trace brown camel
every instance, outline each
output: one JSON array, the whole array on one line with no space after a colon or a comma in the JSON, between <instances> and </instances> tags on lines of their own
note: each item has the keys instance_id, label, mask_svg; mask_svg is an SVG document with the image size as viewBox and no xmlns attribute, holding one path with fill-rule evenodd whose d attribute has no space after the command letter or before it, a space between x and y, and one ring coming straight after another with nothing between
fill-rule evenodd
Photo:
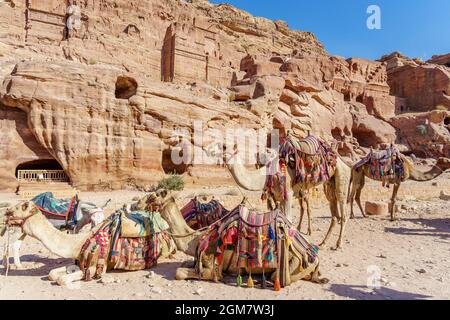
<instances>
[{"instance_id":1,"label":"brown camel","mask_svg":"<svg viewBox=\"0 0 450 320\"><path fill-rule=\"evenodd\" d=\"M187 225L173 197L166 191L160 190L150 194L146 199L151 203L160 208L162 218L166 220L170 227L169 231L173 237L178 249L192 256L196 256L196 248L199 242L198 232L196 232ZM215 265L214 260L215 252L213 248L209 248L206 253L202 256L201 260L203 267L201 276L196 272L194 268L189 268L181 267L176 270L176 280L199 279L213 281L221 280L224 274L232 274L236 275L238 273L237 264L237 255L233 253L234 251L229 249L225 251L223 262L218 268L220 270L214 270ZM319 265L319 257L317 256L314 262L310 263L306 269L301 269L302 263L301 259L291 251L289 251L289 262L290 271L289 273L290 283L303 279L318 283L325 283L329 280L320 278ZM263 270L258 270L254 269L252 274L262 274ZM268 269L264 271L267 274L273 274L275 270Z\"/></svg>"},{"instance_id":2,"label":"brown camel","mask_svg":"<svg viewBox=\"0 0 450 320\"><path fill-rule=\"evenodd\" d=\"M371 173L370 164L365 164L358 169L353 166L351 177L349 199L351 214L350 218L354 219L353 202L355 198L363 216L366 217L360 198L362 190L365 184L365 177L378 181L382 181L394 185L390 205L390 210L391 220L393 221L397 220L395 209L396 197L401 183L409 179L415 181L421 182L433 180L440 175L446 170L450 168L450 159L446 158L439 158L436 164L432 169L427 172L422 172L416 169L411 161L406 158L407 157L402 156L402 160L404 165L404 175L403 179L391 179L383 180L374 178Z\"/></svg>"}]
</instances>

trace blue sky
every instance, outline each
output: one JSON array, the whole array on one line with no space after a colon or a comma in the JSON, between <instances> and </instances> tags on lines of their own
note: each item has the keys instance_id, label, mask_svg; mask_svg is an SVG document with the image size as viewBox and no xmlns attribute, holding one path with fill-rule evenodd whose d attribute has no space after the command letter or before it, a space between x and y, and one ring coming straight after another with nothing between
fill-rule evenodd
<instances>
[{"instance_id":1,"label":"blue sky","mask_svg":"<svg viewBox=\"0 0 450 320\"><path fill-rule=\"evenodd\" d=\"M229 3L256 16L266 17L274 20L279 19L286 21L292 29L313 32L331 54L346 57L360 57L370 59L378 59L383 55L397 50L410 57L417 57L427 60L434 54L450 53L450 0L318 0L229 0L225 1L209 0L213 3ZM380 6L381 12L381 30L369 30L365 24L369 15L365 12L371 4Z\"/></svg>"}]
</instances>

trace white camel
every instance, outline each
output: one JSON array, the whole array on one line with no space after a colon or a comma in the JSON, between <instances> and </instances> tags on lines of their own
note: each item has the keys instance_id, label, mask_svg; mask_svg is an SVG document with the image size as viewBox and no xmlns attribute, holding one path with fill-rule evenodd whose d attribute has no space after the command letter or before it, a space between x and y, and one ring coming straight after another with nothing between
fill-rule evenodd
<instances>
[{"instance_id":1,"label":"white camel","mask_svg":"<svg viewBox=\"0 0 450 320\"><path fill-rule=\"evenodd\" d=\"M68 234L57 229L52 225L32 202L25 202L7 210L5 216L5 224L11 227L21 228L21 232L38 240L52 253L62 258L77 260L78 259L83 245L92 237L102 224L98 225L89 232L78 234ZM49 279L56 282L62 286L68 286L73 282L83 279L84 274L75 263L70 265L52 270L49 274ZM168 257L173 254L173 246L165 240L158 243L161 243L161 256ZM89 268L90 274L95 274L95 266Z\"/></svg>"},{"instance_id":2,"label":"white camel","mask_svg":"<svg viewBox=\"0 0 450 320\"><path fill-rule=\"evenodd\" d=\"M104 220L104 212L103 210L108 204L111 200L108 200L105 205L99 208L94 204L87 202L80 201L77 208L76 217L76 225L74 226L73 233L78 233L86 226L90 224L92 229L93 228ZM19 229L13 229L10 235L13 238L9 239L12 244L13 257L13 261L15 269L19 270L23 270L24 268L21 262L20 255L20 249L27 235ZM60 225L53 221L49 220L53 226L57 227ZM6 229L3 231L6 232Z\"/></svg>"}]
</instances>

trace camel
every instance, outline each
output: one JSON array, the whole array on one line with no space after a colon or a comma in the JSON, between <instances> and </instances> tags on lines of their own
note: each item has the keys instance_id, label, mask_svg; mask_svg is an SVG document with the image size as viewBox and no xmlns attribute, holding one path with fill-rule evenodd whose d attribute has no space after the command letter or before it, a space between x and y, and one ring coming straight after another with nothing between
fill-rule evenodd
<instances>
[{"instance_id":1,"label":"camel","mask_svg":"<svg viewBox=\"0 0 450 320\"><path fill-rule=\"evenodd\" d=\"M16 227L21 228L21 232L38 240L52 253L62 258L77 260L82 247L95 233L100 228L101 224L92 229L90 232L79 234L68 234L57 229L52 225L32 202L25 202L7 210L5 216L5 223L10 227ZM71 282L81 280L84 274L76 264L52 270L49 274L49 279L56 282L62 286L68 286ZM162 246L161 257L170 257L173 253L171 244L161 239L160 243ZM95 274L95 266L90 268L90 273Z\"/></svg>"},{"instance_id":2,"label":"camel","mask_svg":"<svg viewBox=\"0 0 450 320\"><path fill-rule=\"evenodd\" d=\"M196 256L196 251L201 235L187 225L173 197L166 191L162 190L149 196L149 201L157 204L160 208L161 215L168 223L170 227L170 233L173 235L179 235L173 238L179 250L191 256ZM227 250L224 255L223 262L218 268L217 272L214 271L214 258L215 252L213 248L209 248L206 254L202 256L203 271L201 275L196 272L194 268L181 267L176 270L176 280L198 279L216 282L223 279L223 274L238 274L237 261L237 255L233 254L234 250ZM291 283L300 280L307 280L316 283L327 283L328 279L320 278L319 263L319 257L305 269L301 270L299 267L303 262L289 251L290 271L290 277ZM251 274L264 274L262 269L258 270L253 269ZM267 269L263 271L268 274L272 273L275 277L275 270ZM247 274L249 270L245 270Z\"/></svg>"},{"instance_id":3,"label":"camel","mask_svg":"<svg viewBox=\"0 0 450 320\"><path fill-rule=\"evenodd\" d=\"M319 247L325 250L327 241L331 235L336 223L340 223L340 230L339 237L336 244L336 249L341 249L347 220L346 209L347 200L350 181L351 169L338 156L335 170L330 180L323 183L324 187L324 191L329 203L332 218L329 229L325 237ZM232 153L227 152L225 146L222 154L224 161L236 183L245 190L252 191L263 191L266 183L267 167L263 167L257 170L249 170L244 166L237 150ZM294 184L295 170L288 165L287 170L286 183L288 190L285 201L280 192L280 186L274 190L272 197L275 202L281 203L281 209L290 220L292 219L291 210L291 203L292 195L300 201L300 207L303 208L303 202L307 203L308 223L309 223L308 232L311 233L310 209L308 196L305 195L309 190L322 184L322 182L315 184ZM211 156L216 156L214 149L210 148L207 152ZM301 209L301 219L302 221L304 211ZM297 230L301 230L301 220ZM273 155L274 151L272 150L268 152Z\"/></svg>"},{"instance_id":4,"label":"camel","mask_svg":"<svg viewBox=\"0 0 450 320\"><path fill-rule=\"evenodd\" d=\"M99 208L94 204L87 202L80 201L76 215L76 224L73 230L73 233L79 233L86 225L91 224L91 229L93 228L104 220L103 210L111 200L108 200L102 208ZM12 242L14 267L18 270L23 270L24 268L21 262L20 257L20 249L22 244L26 237L26 234L18 231L12 233ZM52 221L53 226L57 227L57 223L54 221Z\"/></svg>"},{"instance_id":5,"label":"camel","mask_svg":"<svg viewBox=\"0 0 450 320\"><path fill-rule=\"evenodd\" d=\"M403 180L395 179L388 179L386 180L376 179L371 175L370 164L365 164L357 170L354 165L351 174L351 182L350 186L351 190L349 194L349 201L351 214L350 216L351 220L355 217L353 209L353 203L355 198L363 217L367 217L361 203L361 193L365 183L365 177L369 178L373 180L386 182L388 184L393 184L393 190L390 202L389 210L390 210L391 221L397 220L395 205L398 191L400 187L401 183L409 179L414 181L421 182L433 180L450 168L450 159L446 158L439 158L436 164L427 172L422 172L416 169L413 163L405 157L403 157L404 170L405 174Z\"/></svg>"}]
</instances>

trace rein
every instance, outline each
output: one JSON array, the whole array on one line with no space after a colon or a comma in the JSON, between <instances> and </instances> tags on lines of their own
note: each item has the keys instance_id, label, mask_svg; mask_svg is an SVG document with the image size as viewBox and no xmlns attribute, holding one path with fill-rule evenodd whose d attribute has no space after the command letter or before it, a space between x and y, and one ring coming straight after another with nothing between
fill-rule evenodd
<instances>
[{"instance_id":1,"label":"rein","mask_svg":"<svg viewBox=\"0 0 450 320\"><path fill-rule=\"evenodd\" d=\"M20 227L23 234L24 232L23 228L26 222L32 217L40 213L38 210L33 210L33 212L29 215L25 217L14 217L7 214L6 216L5 223L7 227Z\"/></svg>"}]
</instances>

